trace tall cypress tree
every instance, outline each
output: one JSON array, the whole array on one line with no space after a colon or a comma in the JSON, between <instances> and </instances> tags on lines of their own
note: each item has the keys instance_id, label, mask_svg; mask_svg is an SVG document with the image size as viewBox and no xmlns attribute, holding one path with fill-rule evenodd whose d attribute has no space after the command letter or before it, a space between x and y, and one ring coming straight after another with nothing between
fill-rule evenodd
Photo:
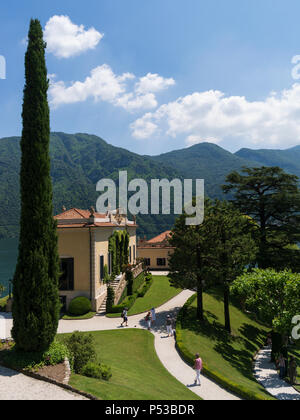
<instances>
[{"instance_id":1,"label":"tall cypress tree","mask_svg":"<svg viewBox=\"0 0 300 420\"><path fill-rule=\"evenodd\" d=\"M43 40L43 32L39 20L31 20L28 38L28 47L25 58L25 73L26 81L24 91L23 114L23 129L21 143L22 154L20 180L21 188L21 210L19 254L13 285L13 313L14 323L12 334L18 349L24 351L40 351L46 349L52 342L57 331L59 316L59 296L58 289L59 263L57 241L56 223L53 218L52 189L49 152L50 132L49 109L47 98L48 84L45 56L46 45Z\"/></svg>"}]
</instances>

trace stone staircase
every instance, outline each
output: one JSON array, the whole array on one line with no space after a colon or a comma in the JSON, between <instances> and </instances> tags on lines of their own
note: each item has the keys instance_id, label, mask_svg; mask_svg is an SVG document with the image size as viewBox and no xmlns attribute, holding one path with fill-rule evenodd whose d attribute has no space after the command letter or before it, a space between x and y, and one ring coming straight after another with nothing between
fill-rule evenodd
<instances>
[{"instance_id":1,"label":"stone staircase","mask_svg":"<svg viewBox=\"0 0 300 420\"><path fill-rule=\"evenodd\" d=\"M118 288L120 283L120 279L116 278L113 282L110 283L111 286L113 289L115 293ZM106 313L106 308L107 296L106 296L99 309L98 313Z\"/></svg>"}]
</instances>

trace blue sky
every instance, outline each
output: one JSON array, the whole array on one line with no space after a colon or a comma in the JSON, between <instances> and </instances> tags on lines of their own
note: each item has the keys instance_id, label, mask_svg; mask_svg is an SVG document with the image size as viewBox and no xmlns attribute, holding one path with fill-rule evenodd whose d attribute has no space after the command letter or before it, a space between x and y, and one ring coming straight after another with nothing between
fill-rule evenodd
<instances>
[{"instance_id":1,"label":"blue sky","mask_svg":"<svg viewBox=\"0 0 300 420\"><path fill-rule=\"evenodd\" d=\"M300 144L300 86L291 74L293 68L292 57L300 55L300 27L298 20L300 5L298 0L226 0L92 0L88 2L47 0L12 0L1 5L0 24L0 55L4 56L7 64L6 79L0 81L0 137L20 135L22 94L24 82L24 54L30 17L39 18L44 29L48 23L48 39L47 65L52 84L49 91L49 100L51 104L51 130L71 133L82 132L99 135L111 144L142 154L157 154L189 146L204 141L210 141L234 152L242 147L261 148L286 148ZM63 26L70 38L60 35Z\"/></svg>"}]
</instances>

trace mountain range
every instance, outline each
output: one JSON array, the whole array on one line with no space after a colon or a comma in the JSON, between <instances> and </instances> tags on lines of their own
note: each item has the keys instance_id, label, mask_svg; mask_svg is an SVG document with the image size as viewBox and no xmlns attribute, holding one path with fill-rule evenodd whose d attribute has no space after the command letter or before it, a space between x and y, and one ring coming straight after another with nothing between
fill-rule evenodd
<instances>
[{"instance_id":1,"label":"mountain range","mask_svg":"<svg viewBox=\"0 0 300 420\"><path fill-rule=\"evenodd\" d=\"M54 208L55 213L60 213L63 206L67 208L89 208L94 205L99 194L96 190L96 183L103 178L109 178L117 181L121 170L127 170L129 179L140 178L145 179L148 183L152 179L205 179L205 187L206 195L212 198L223 198L221 187L228 173L234 170L239 170L244 166L279 166L290 173L300 176L300 146L286 150L259 150L243 149L235 153L231 153L214 144L208 143L201 143L185 149L174 151L157 156L142 156L124 149L113 146L96 136L85 134L52 133L50 146L51 162L51 175L53 180ZM18 233L18 227L20 207L19 193L20 137L0 138L0 238L15 237ZM148 215L138 217L139 235L153 236L169 229L174 222L174 216Z\"/></svg>"}]
</instances>

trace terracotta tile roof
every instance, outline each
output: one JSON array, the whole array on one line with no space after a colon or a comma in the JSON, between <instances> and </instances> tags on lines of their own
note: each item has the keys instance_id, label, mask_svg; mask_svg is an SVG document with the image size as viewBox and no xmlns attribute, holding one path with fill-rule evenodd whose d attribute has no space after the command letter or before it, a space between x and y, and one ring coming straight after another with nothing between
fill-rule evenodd
<instances>
[{"instance_id":1,"label":"terracotta tile roof","mask_svg":"<svg viewBox=\"0 0 300 420\"><path fill-rule=\"evenodd\" d=\"M83 210L75 208L66 210L62 213L53 217L57 220L59 229L64 228L74 228L97 227L108 227L125 226L125 224L118 225L114 220L111 220L110 216L106 214L94 213L94 223L90 223L91 210ZM137 223L126 221L126 226L131 227L137 227Z\"/></svg>"},{"instance_id":2,"label":"terracotta tile roof","mask_svg":"<svg viewBox=\"0 0 300 420\"><path fill-rule=\"evenodd\" d=\"M169 239L172 231L168 230L153 238L146 242L146 243L151 244L157 244L165 241Z\"/></svg>"},{"instance_id":3,"label":"terracotta tile roof","mask_svg":"<svg viewBox=\"0 0 300 420\"><path fill-rule=\"evenodd\" d=\"M84 210L73 208L74 209L67 210L60 214L53 217L57 220L61 220L66 219L68 220L73 219L87 219L90 217L91 211L89 210ZM104 214L94 213L95 218L106 218L106 215Z\"/></svg>"}]
</instances>

